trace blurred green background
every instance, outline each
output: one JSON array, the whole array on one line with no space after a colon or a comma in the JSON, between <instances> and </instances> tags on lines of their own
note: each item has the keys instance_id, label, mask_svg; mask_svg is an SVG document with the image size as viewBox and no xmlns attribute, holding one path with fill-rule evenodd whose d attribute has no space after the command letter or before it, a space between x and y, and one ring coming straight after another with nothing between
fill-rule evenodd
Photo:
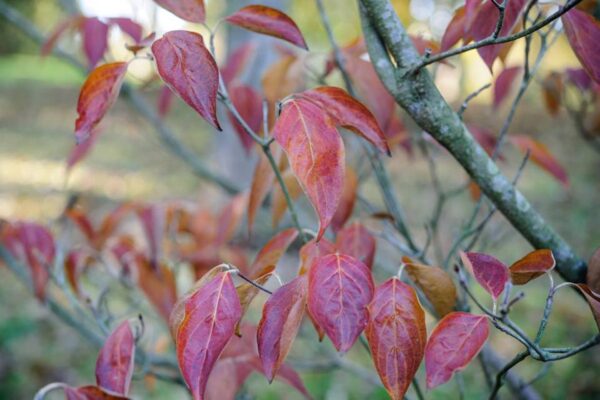
<instances>
[{"instance_id":1,"label":"blurred green background","mask_svg":"<svg viewBox=\"0 0 600 400\"><path fill-rule=\"evenodd\" d=\"M57 57L40 58L38 46L0 17L0 117L0 219L28 218L49 224L59 216L70 193L81 192L88 206L104 208L125 200L162 200L182 198L214 205L224 198L223 193L194 176L182 161L164 149L151 126L121 99L103 123L103 132L91 154L67 176L64 162L74 142L72 134L79 88L85 75ZM553 227L564 236L585 259L600 245L600 158L578 134L564 111L552 118L544 108L539 83L532 84L509 132L531 135L543 141L566 169L572 185L566 190L537 166L528 165L518 186ZM62 324L28 294L7 269L0 267L0 399L27 399L48 382L61 381L76 385L92 383L97 349ZM248 188L255 157L242 153L238 140L230 130L218 135L178 100L166 120L179 137L213 168ZM546 399L600 399L600 351L592 350L552 365L534 385ZM435 199L425 160L418 152L412 157L398 150L388 163L401 203L421 242L424 238L423 225L431 214ZM553 347L572 346L586 339L597 331L585 302L567 289L559 294L544 344ZM323 372L305 371L301 373L314 398L339 399L387 398L383 390L368 386L343 370ZM398 0L393 3L411 32L438 40L457 2ZM492 78L475 53L456 59L456 66L438 72L439 87L450 102L458 106L468 94ZM287 10L305 35L317 65L324 60L330 49L313 0L271 2ZM488 229L486 250L509 264L531 248L501 217L495 216ZM53 0L4 0L24 14L45 34L65 18L67 3ZM153 8L150 0L82 0L80 6L89 15L141 17L150 21ZM360 32L355 1L325 0L337 40L343 44L351 42ZM516 307L514 318L528 333L533 334L541 317L548 281L540 279L528 287L525 300ZM465 118L497 133L508 111L506 103L498 112L490 107L490 92L485 92L470 105ZM448 246L475 203L466 192L449 207L441 229L443 245ZM134 398L185 399L188 395L180 388L143 379L134 380ZM262 399L299 398L294 392L277 382L269 387L263 377L254 376L247 385L245 395ZM565 40L561 39L547 56L540 75L556 69L579 65ZM448 155L441 151L435 155L443 183L451 188L464 182L464 173ZM486 398L485 385L476 361L463 374L465 398ZM151 104L156 104L157 86L143 86L151 69L148 64L134 68L127 80L139 86ZM332 346L316 342L313 332L295 344L291 357L299 359ZM508 359L521 349L516 342L494 331L491 345ZM235 10L242 2L207 1L210 26L230 8ZM456 379L440 388L425 394L429 400L457 397ZM501 167L511 177L522 155L508 149ZM516 367L526 378L534 378L542 368L542 364L529 360ZM126 57L121 36L112 37L108 59ZM166 14L154 20L163 31L187 26ZM60 41L61 47L81 58L79 38L71 35ZM358 345L346 356L372 368L364 350ZM520 63L523 43L518 42L510 53L508 64ZM377 189L368 183L362 193L379 202ZM380 253L376 262L398 265L399 259L388 260ZM254 34L236 32L244 38L255 38ZM225 38L217 44L226 49ZM331 83L340 82L335 75Z\"/></svg>"}]
</instances>

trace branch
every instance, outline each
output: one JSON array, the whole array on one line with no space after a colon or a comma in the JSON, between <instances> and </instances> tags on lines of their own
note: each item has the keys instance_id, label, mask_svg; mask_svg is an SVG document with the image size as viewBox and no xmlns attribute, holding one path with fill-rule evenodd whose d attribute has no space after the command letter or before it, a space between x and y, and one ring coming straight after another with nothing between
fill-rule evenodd
<instances>
[{"instance_id":1,"label":"branch","mask_svg":"<svg viewBox=\"0 0 600 400\"><path fill-rule=\"evenodd\" d=\"M178 140L175 135L158 115L154 109L134 87L124 82L121 92L129 101L132 106L147 120L150 125L154 127L160 140L172 153L180 158L188 164L194 174L201 178L213 183L219 186L230 194L237 193L239 190L234 184L210 170L197 155L193 152L183 143ZM46 39L44 35L26 18L17 11L3 1L0 1L0 16L4 17L8 22L18 29L35 42L41 45ZM82 64L73 56L57 47L53 51L54 55L72 65L85 75L88 73L87 68Z\"/></svg>"},{"instance_id":2,"label":"branch","mask_svg":"<svg viewBox=\"0 0 600 400\"><path fill-rule=\"evenodd\" d=\"M459 117L443 99L427 71L423 70L410 79L404 79L404 74L395 68L388 55L388 49L399 68L408 65L414 65L420 57L393 8L387 0L362 0L361 19L368 49L372 62L386 88L422 129L428 132L451 153L510 223L536 248L550 248L555 256L559 273L568 281L584 282L587 268L585 262L577 256L567 242L550 227L528 201L500 171L497 166L470 134ZM394 73L398 79L391 80Z\"/></svg>"},{"instance_id":3,"label":"branch","mask_svg":"<svg viewBox=\"0 0 600 400\"><path fill-rule=\"evenodd\" d=\"M502 26L499 21L500 28L496 27L494 33L487 38L459 48L453 49L433 55L419 61L420 57L414 60L415 66L410 69L410 73L415 73L424 67L428 65L465 52L490 45L500 44L514 41L529 35L539 30L548 25L560 17L583 0L574 0L569 2L547 18L535 24L530 27L519 32L511 35L499 38L497 36ZM364 2L369 4L369 1Z\"/></svg>"}]
</instances>

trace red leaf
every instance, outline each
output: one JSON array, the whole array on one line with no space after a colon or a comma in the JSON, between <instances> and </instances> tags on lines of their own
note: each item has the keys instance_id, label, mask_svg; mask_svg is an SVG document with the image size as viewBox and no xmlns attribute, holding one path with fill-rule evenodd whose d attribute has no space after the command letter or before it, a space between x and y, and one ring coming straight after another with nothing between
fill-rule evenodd
<instances>
[{"instance_id":1,"label":"red leaf","mask_svg":"<svg viewBox=\"0 0 600 400\"><path fill-rule=\"evenodd\" d=\"M265 375L271 383L291 348L303 318L306 305L307 289L306 276L298 276L293 280L277 289L269 298L264 306L261 320L258 326L257 340L259 353Z\"/></svg>"},{"instance_id":2,"label":"red leaf","mask_svg":"<svg viewBox=\"0 0 600 400\"><path fill-rule=\"evenodd\" d=\"M87 140L93 130L99 123L116 100L128 67L128 63L122 62L101 65L92 71L82 86L79 96L77 108L78 116L75 125L75 136L78 143L82 143Z\"/></svg>"},{"instance_id":3,"label":"red leaf","mask_svg":"<svg viewBox=\"0 0 600 400\"><path fill-rule=\"evenodd\" d=\"M247 42L237 48L229 55L224 67L221 68L221 75L226 85L229 85L232 81L240 76L250 61L256 54L256 45L252 42Z\"/></svg>"},{"instance_id":4,"label":"red leaf","mask_svg":"<svg viewBox=\"0 0 600 400\"><path fill-rule=\"evenodd\" d=\"M461 252L461 258L466 268L470 270L479 284L496 300L504 290L506 284L509 280L509 273L507 268L502 262L491 256L483 253L469 252L465 253Z\"/></svg>"},{"instance_id":5,"label":"red leaf","mask_svg":"<svg viewBox=\"0 0 600 400\"><path fill-rule=\"evenodd\" d=\"M492 0L483 3L478 9L471 26L470 33L475 41L479 41L491 36L495 31L500 12ZM520 22L520 15L528 1L525 0L512 0L507 2L505 12L503 24L498 37L504 37L510 34ZM511 45L511 43L506 44L490 45L478 48L478 53L491 71L493 63L506 47Z\"/></svg>"},{"instance_id":6,"label":"red leaf","mask_svg":"<svg viewBox=\"0 0 600 400\"><path fill-rule=\"evenodd\" d=\"M503 69L496 79L494 84L493 93L493 105L495 108L499 106L509 93L515 79L522 71L522 67L517 66Z\"/></svg>"},{"instance_id":7,"label":"red leaf","mask_svg":"<svg viewBox=\"0 0 600 400\"><path fill-rule=\"evenodd\" d=\"M550 152L546 145L530 137L523 135L510 135L509 140L518 148L524 152L529 151L531 161L532 161L556 178L565 188L569 188L569 180L566 172L559 162Z\"/></svg>"},{"instance_id":8,"label":"red leaf","mask_svg":"<svg viewBox=\"0 0 600 400\"><path fill-rule=\"evenodd\" d=\"M337 210L333 217L331 224L332 230L337 233L341 229L352 214L356 199L358 183L358 178L352 167L347 167L342 195Z\"/></svg>"},{"instance_id":9,"label":"red leaf","mask_svg":"<svg viewBox=\"0 0 600 400\"><path fill-rule=\"evenodd\" d=\"M55 255L55 245L53 236L45 227L31 222L19 222L7 223L0 231L0 243L5 246L13 257L20 262L24 264L29 268L33 284L33 288L36 296L42 303L45 298L46 286L49 279L49 274L48 270L52 267Z\"/></svg>"},{"instance_id":10,"label":"red leaf","mask_svg":"<svg viewBox=\"0 0 600 400\"><path fill-rule=\"evenodd\" d=\"M203 0L154 0L157 4L181 18L187 21L195 23L205 23L205 8Z\"/></svg>"},{"instance_id":11,"label":"red leaf","mask_svg":"<svg viewBox=\"0 0 600 400\"><path fill-rule=\"evenodd\" d=\"M249 5L239 10L225 19L228 22L248 30L264 34L282 39L304 49L309 50L302 35L302 34L293 20L284 13L276 9L270 7L259 5Z\"/></svg>"},{"instance_id":12,"label":"red leaf","mask_svg":"<svg viewBox=\"0 0 600 400\"><path fill-rule=\"evenodd\" d=\"M155 57L159 74L166 84L205 119L217 129L221 130L216 114L216 99L218 87L218 71L216 63L208 50L205 46L201 35L192 32L179 30L166 33L162 38L155 41L152 46L152 51Z\"/></svg>"},{"instance_id":13,"label":"red leaf","mask_svg":"<svg viewBox=\"0 0 600 400\"><path fill-rule=\"evenodd\" d=\"M375 239L363 225L357 222L356 222L341 230L337 235L336 240L336 245L337 249L340 253L349 255L359 260L366 265L369 269L373 269L373 264L376 247L376 243Z\"/></svg>"},{"instance_id":14,"label":"red leaf","mask_svg":"<svg viewBox=\"0 0 600 400\"><path fill-rule=\"evenodd\" d=\"M253 132L258 133L261 129L263 120L262 97L255 89L250 86L241 84L231 86L228 90L233 104L242 118L247 124ZM246 131L230 111L228 113L229 119L242 143L243 146L248 153L254 145L254 140Z\"/></svg>"},{"instance_id":15,"label":"red leaf","mask_svg":"<svg viewBox=\"0 0 600 400\"><path fill-rule=\"evenodd\" d=\"M390 154L390 150L387 144L384 133L379 126L376 119L369 109L342 89L335 87L325 86L309 90L302 93L301 96L314 102L327 111L335 123L351 130L366 139L384 153Z\"/></svg>"},{"instance_id":16,"label":"red leaf","mask_svg":"<svg viewBox=\"0 0 600 400\"><path fill-rule=\"evenodd\" d=\"M523 285L536 278L553 269L556 263L551 250L547 249L540 249L530 253L510 266L509 270L512 283L516 285Z\"/></svg>"},{"instance_id":17,"label":"red leaf","mask_svg":"<svg viewBox=\"0 0 600 400\"><path fill-rule=\"evenodd\" d=\"M160 90L157 101L157 109L159 116L164 117L168 114L172 107L174 96L175 93L170 89L168 85L164 85Z\"/></svg>"},{"instance_id":18,"label":"red leaf","mask_svg":"<svg viewBox=\"0 0 600 400\"><path fill-rule=\"evenodd\" d=\"M134 21L129 18L118 17L116 18L110 18L110 22L117 25L122 31L128 35L138 43L142 41L142 35L143 29L141 25Z\"/></svg>"},{"instance_id":19,"label":"red leaf","mask_svg":"<svg viewBox=\"0 0 600 400\"><path fill-rule=\"evenodd\" d=\"M86 386L75 388L65 386L64 389L66 400L128 400L128 398L119 395L108 393L100 388L93 386Z\"/></svg>"},{"instance_id":20,"label":"red leaf","mask_svg":"<svg viewBox=\"0 0 600 400\"><path fill-rule=\"evenodd\" d=\"M269 266L275 267L280 259L286 251L289 246L294 242L298 235L298 231L294 228L289 228L279 233L270 239L268 243L260 250L251 266L249 270L250 277L256 277L262 275L262 271Z\"/></svg>"},{"instance_id":21,"label":"red leaf","mask_svg":"<svg viewBox=\"0 0 600 400\"><path fill-rule=\"evenodd\" d=\"M561 16L566 36L575 54L591 78L598 83L600 83L600 23L592 16L573 7L571 10Z\"/></svg>"},{"instance_id":22,"label":"red leaf","mask_svg":"<svg viewBox=\"0 0 600 400\"><path fill-rule=\"evenodd\" d=\"M185 300L185 312L177 330L176 343L178 361L185 381L192 392L194 400L203 400L207 381L216 361L235 331L235 326L241 317L242 309L229 272L221 272Z\"/></svg>"},{"instance_id":23,"label":"red leaf","mask_svg":"<svg viewBox=\"0 0 600 400\"><path fill-rule=\"evenodd\" d=\"M440 321L431 334L425 349L425 359L427 388L432 389L446 382L452 377L453 373L462 369L477 355L485 343L489 334L489 328L486 317L462 312L454 312L449 314Z\"/></svg>"},{"instance_id":24,"label":"red leaf","mask_svg":"<svg viewBox=\"0 0 600 400\"><path fill-rule=\"evenodd\" d=\"M90 69L95 67L102 58L108 46L108 32L109 26L95 17L88 17L83 20L82 27L83 43L84 51L88 61Z\"/></svg>"},{"instance_id":25,"label":"red leaf","mask_svg":"<svg viewBox=\"0 0 600 400\"><path fill-rule=\"evenodd\" d=\"M367 324L368 320L367 307L373 297L374 287L373 281L368 267L361 262L349 256L336 253L319 258L313 264L309 271L308 300L308 306L311 315L332 341L337 350L344 353L350 349Z\"/></svg>"},{"instance_id":26,"label":"red leaf","mask_svg":"<svg viewBox=\"0 0 600 400\"><path fill-rule=\"evenodd\" d=\"M450 21L445 31L441 41L441 51L443 52L448 50L452 47L462 39L464 39L465 33L468 29L466 23L467 25L467 18L465 8L464 6L457 9L453 17Z\"/></svg>"},{"instance_id":27,"label":"red leaf","mask_svg":"<svg viewBox=\"0 0 600 400\"><path fill-rule=\"evenodd\" d=\"M317 240L322 237L330 223L337 208L342 193L345 170L344 157L344 146L340 136L333 125L333 122L322 109L313 103L303 99L294 99L286 103L280 116L275 125L273 135L276 140L286 152L291 168L298 179L319 217L319 229Z\"/></svg>"},{"instance_id":28,"label":"red leaf","mask_svg":"<svg viewBox=\"0 0 600 400\"><path fill-rule=\"evenodd\" d=\"M425 322L425 315L414 290L408 285L395 278L391 278L376 288L373 299L368 308L369 314L369 322L365 331L375 366L380 377L392 400L402 400L423 358L427 338Z\"/></svg>"},{"instance_id":29,"label":"red leaf","mask_svg":"<svg viewBox=\"0 0 600 400\"><path fill-rule=\"evenodd\" d=\"M96 381L98 386L106 391L125 396L128 394L134 367L135 349L135 339L129 321L123 321L111 334L106 340L102 348L99 353L96 364Z\"/></svg>"}]
</instances>

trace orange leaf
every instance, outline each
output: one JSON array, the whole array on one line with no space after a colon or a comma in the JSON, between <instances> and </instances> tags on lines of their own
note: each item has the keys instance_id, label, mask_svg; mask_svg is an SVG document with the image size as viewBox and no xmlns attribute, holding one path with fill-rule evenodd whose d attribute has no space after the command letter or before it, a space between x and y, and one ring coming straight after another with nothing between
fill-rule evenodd
<instances>
[{"instance_id":1,"label":"orange leaf","mask_svg":"<svg viewBox=\"0 0 600 400\"><path fill-rule=\"evenodd\" d=\"M530 137L522 135L513 135L508 138L517 148L524 152L529 151L531 160L547 172L556 178L565 188L569 188L569 180L566 171L552 154L546 145Z\"/></svg>"},{"instance_id":2,"label":"orange leaf","mask_svg":"<svg viewBox=\"0 0 600 400\"><path fill-rule=\"evenodd\" d=\"M523 285L536 278L553 269L556 263L551 250L547 249L542 249L540 250L536 250L528 254L524 257L517 261L509 267L510 274L512 283L516 285Z\"/></svg>"},{"instance_id":3,"label":"orange leaf","mask_svg":"<svg viewBox=\"0 0 600 400\"><path fill-rule=\"evenodd\" d=\"M279 183L276 183L273 191L272 200L272 224L273 228L277 227L280 221L288 207L284 194ZM291 200L295 200L302 194L302 189L296 177L292 171L288 169L281 175L290 195Z\"/></svg>"},{"instance_id":4,"label":"orange leaf","mask_svg":"<svg viewBox=\"0 0 600 400\"><path fill-rule=\"evenodd\" d=\"M263 270L268 267L271 266L275 267L280 259L286 251L289 246L294 242L298 235L298 231L294 228L289 228L279 233L270 239L264 247L260 250L250 268L250 278L255 277L263 274Z\"/></svg>"},{"instance_id":5,"label":"orange leaf","mask_svg":"<svg viewBox=\"0 0 600 400\"><path fill-rule=\"evenodd\" d=\"M99 123L116 100L128 67L128 63L122 62L106 64L98 67L92 71L82 86L79 96L77 108L78 116L75 125L75 136L78 143L80 144L87 140L93 130Z\"/></svg>"},{"instance_id":6,"label":"orange leaf","mask_svg":"<svg viewBox=\"0 0 600 400\"><path fill-rule=\"evenodd\" d=\"M257 212L267 196L272 187L275 175L268 159L264 153L260 151L254 173L249 196L247 216L249 233L251 232Z\"/></svg>"},{"instance_id":7,"label":"orange leaf","mask_svg":"<svg viewBox=\"0 0 600 400\"><path fill-rule=\"evenodd\" d=\"M441 268L434 266L429 266L411 262L407 262L405 268L409 276L422 291L433 306L437 315L441 318L453 311L457 300L457 293L454 283L449 275Z\"/></svg>"}]
</instances>

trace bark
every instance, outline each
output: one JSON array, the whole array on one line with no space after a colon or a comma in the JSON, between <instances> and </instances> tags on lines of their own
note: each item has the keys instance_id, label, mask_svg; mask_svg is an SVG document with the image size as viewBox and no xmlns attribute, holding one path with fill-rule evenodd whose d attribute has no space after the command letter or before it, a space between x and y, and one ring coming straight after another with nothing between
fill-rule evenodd
<instances>
[{"instance_id":1,"label":"bark","mask_svg":"<svg viewBox=\"0 0 600 400\"><path fill-rule=\"evenodd\" d=\"M496 164L473 138L458 115L441 96L428 71L424 68L416 72L409 72L414 65L418 65L421 59L393 8L388 0L361 0L361 18L366 42L371 60L381 80L400 106L409 114L420 127L432 136L451 153L486 195L513 226L535 249L548 248L552 250L557 262L557 270L564 279L573 282L584 282L587 268L585 262L576 255L568 243L545 222L543 218L522 194L501 172ZM390 53L395 63L390 60Z\"/></svg>"}]
</instances>

